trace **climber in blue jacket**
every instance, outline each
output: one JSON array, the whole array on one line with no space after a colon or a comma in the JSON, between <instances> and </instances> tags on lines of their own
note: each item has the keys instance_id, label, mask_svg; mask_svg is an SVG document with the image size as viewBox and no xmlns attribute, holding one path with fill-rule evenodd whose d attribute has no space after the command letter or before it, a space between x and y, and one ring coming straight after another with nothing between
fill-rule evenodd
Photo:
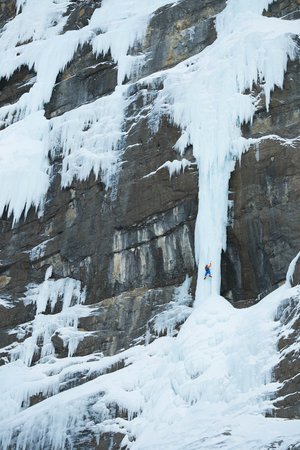
<instances>
[{"instance_id":1,"label":"climber in blue jacket","mask_svg":"<svg viewBox=\"0 0 300 450\"><path fill-rule=\"evenodd\" d=\"M212 278L211 271L210 271L212 264L211 262L210 264L206 264L205 267L205 272L204 281L208 275L211 279Z\"/></svg>"}]
</instances>

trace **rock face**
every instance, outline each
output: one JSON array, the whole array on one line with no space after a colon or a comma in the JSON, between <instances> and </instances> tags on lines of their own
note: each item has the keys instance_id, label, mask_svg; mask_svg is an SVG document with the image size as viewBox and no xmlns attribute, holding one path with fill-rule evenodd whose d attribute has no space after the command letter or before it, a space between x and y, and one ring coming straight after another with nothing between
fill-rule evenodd
<instances>
[{"instance_id":1,"label":"rock face","mask_svg":"<svg viewBox=\"0 0 300 450\"><path fill-rule=\"evenodd\" d=\"M274 372L274 378L282 383L278 393L278 400L274 403L275 409L272 413L277 417L281 417L289 419L300 419L300 368L299 351L296 350L295 345L299 340L300 334L299 305L299 298L291 298L286 300L282 305L278 312L278 319L285 328L289 330L289 334L283 332L279 343L279 347L281 355L281 359Z\"/></svg>"},{"instance_id":2,"label":"rock face","mask_svg":"<svg viewBox=\"0 0 300 450\"><path fill-rule=\"evenodd\" d=\"M299 158L300 90L299 61L289 63L283 90L276 89L273 94L269 111L266 111L263 105L257 114L252 127L244 131L245 136L261 140L242 156L241 164L237 164L230 183L231 199L233 203L231 211L231 225L228 229L228 248L224 258L224 278L224 291L231 295L234 301L257 298L258 294L272 290L283 282L289 264L300 248L299 233L300 179L299 175L300 163ZM295 282L300 282L296 271Z\"/></svg>"},{"instance_id":3,"label":"rock face","mask_svg":"<svg viewBox=\"0 0 300 450\"><path fill-rule=\"evenodd\" d=\"M6 0L1 0L0 5L0 23L1 29L5 24L6 22L16 15L16 4L15 0L11 0L5 1Z\"/></svg>"},{"instance_id":4,"label":"rock face","mask_svg":"<svg viewBox=\"0 0 300 450\"><path fill-rule=\"evenodd\" d=\"M155 135L151 132L147 114L157 93L148 91L147 85L141 82L132 86L132 102L127 112L125 129L126 140L122 158L122 167L115 188L106 191L102 180L92 175L84 182L75 181L67 188L62 190L60 184L61 155L52 156L53 175L43 215L39 218L33 209L18 223L12 226L12 220L4 215L0 221L0 297L9 303L9 308L0 305L0 361L7 362L8 346L21 339L14 327L34 320L35 306L22 301L29 283L42 283L47 269L51 266L53 280L68 277L78 280L86 287L86 304L92 314L79 320L79 329L87 333L74 354L81 356L96 352L111 355L145 340L149 321L158 313L164 310L173 298L175 288L189 276L195 281L197 273L194 257L194 228L197 211L198 175L191 151L187 156L192 164L186 170L171 178L166 168L156 171L168 160L180 159L173 147L180 132L164 119ZM244 135L258 140L236 165L230 183L231 198L230 221L228 228L228 246L222 260L222 293L237 307L248 306L283 282L289 264L300 248L300 136L300 63L289 62L283 90L275 89L268 112L262 103L252 127L244 127ZM216 39L214 18L225 6L225 0L184 0L178 4L161 8L152 17L141 49L135 48L132 52L142 50L149 55L139 77L147 76L156 71L166 69L201 51ZM95 56L87 44L76 52L73 59L58 77L51 99L45 109L45 117L52 118L111 93L117 85L117 67L110 54ZM287 397L277 401L277 417L299 418L299 388L297 355L289 355L276 370L276 380L287 381L279 394ZM0 80L0 106L13 103L29 90L35 78L35 71L23 67L8 79ZM72 1L64 31L84 27L101 1ZM291 2L278 1L268 10L269 15L299 17L299 0ZM15 14L15 2L0 2L0 27ZM58 357L66 357L67 351L60 333L54 333L51 339ZM110 436L104 436L100 444L89 443L87 448L119 448L120 436L116 435L110 447ZM283 322L295 306L291 300L279 317ZM294 322L292 338L296 338L298 322ZM300 272L295 272L295 283L300 282ZM292 365L294 371L287 375Z\"/></svg>"}]
</instances>

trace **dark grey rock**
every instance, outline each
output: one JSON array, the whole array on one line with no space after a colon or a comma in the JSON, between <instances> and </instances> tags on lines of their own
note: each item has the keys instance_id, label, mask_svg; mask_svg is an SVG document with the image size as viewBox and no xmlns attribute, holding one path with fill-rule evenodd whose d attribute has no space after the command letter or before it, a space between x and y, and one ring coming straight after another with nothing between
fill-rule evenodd
<instances>
[{"instance_id":1,"label":"dark grey rock","mask_svg":"<svg viewBox=\"0 0 300 450\"><path fill-rule=\"evenodd\" d=\"M0 28L1 28L11 19L16 15L16 1L14 0L0 0Z\"/></svg>"},{"instance_id":2,"label":"dark grey rock","mask_svg":"<svg viewBox=\"0 0 300 450\"><path fill-rule=\"evenodd\" d=\"M78 344L76 355L84 355L92 353L96 351L101 351L105 354L112 355L125 348L129 347L135 343L143 344L145 341L147 329L147 324L151 318L163 311L173 295L175 286L169 286L156 289L138 288L115 297L103 300L97 304L91 306L91 315L80 319L79 326L82 331L93 332Z\"/></svg>"},{"instance_id":3,"label":"dark grey rock","mask_svg":"<svg viewBox=\"0 0 300 450\"><path fill-rule=\"evenodd\" d=\"M265 13L267 16L280 17L286 20L290 20L299 19L300 17L300 4L299 0L277 0L269 6L268 11Z\"/></svg>"},{"instance_id":4,"label":"dark grey rock","mask_svg":"<svg viewBox=\"0 0 300 450\"><path fill-rule=\"evenodd\" d=\"M289 419L300 419L300 355L296 344L300 338L300 318L299 314L300 306L300 287L298 297L291 298L286 300L279 309L277 315L277 320L280 320L282 325L289 329L290 333L288 335L284 334L279 341L279 350L282 356L277 366L274 371L274 379L282 384L276 394L277 399L274 404L273 416Z\"/></svg>"},{"instance_id":5,"label":"dark grey rock","mask_svg":"<svg viewBox=\"0 0 300 450\"><path fill-rule=\"evenodd\" d=\"M0 103L2 107L8 104L12 104L18 101L21 96L25 93L28 92L34 83L36 74L33 69L29 69L25 66L23 66L13 74L8 80L4 78L0 78Z\"/></svg>"},{"instance_id":6,"label":"dark grey rock","mask_svg":"<svg viewBox=\"0 0 300 450\"><path fill-rule=\"evenodd\" d=\"M241 164L237 163L236 168L232 175L230 183L231 198L233 205L231 225L228 229L228 247L223 259L223 292L237 301L248 299L254 301L261 292L269 292L284 281L289 264L299 251L300 247L299 222L300 218L300 179L299 140L284 144L277 139L264 139L257 148L253 147L242 157ZM289 63L285 81L284 90L275 89L268 112L263 106L256 115L252 128L244 128L244 136L257 138L268 135L276 135L287 140L298 137L300 122L300 91L299 60ZM296 270L295 281L300 278Z\"/></svg>"},{"instance_id":7,"label":"dark grey rock","mask_svg":"<svg viewBox=\"0 0 300 450\"><path fill-rule=\"evenodd\" d=\"M68 16L67 22L64 28L63 33L70 30L74 30L82 28L87 25L88 25L89 21L92 16L95 9L101 7L101 0L74 0L70 2L66 15Z\"/></svg>"},{"instance_id":8,"label":"dark grey rock","mask_svg":"<svg viewBox=\"0 0 300 450\"><path fill-rule=\"evenodd\" d=\"M85 45L78 49L72 60L62 74L59 75L49 103L45 107L45 114L47 118L60 115L66 112L76 108L84 104L94 101L99 98L110 93L115 89L117 82L117 70L116 65L108 55L104 58L95 56L92 52L90 45Z\"/></svg>"},{"instance_id":9,"label":"dark grey rock","mask_svg":"<svg viewBox=\"0 0 300 450\"><path fill-rule=\"evenodd\" d=\"M216 38L216 33L214 25L215 16L224 9L226 2L222 0L203 0L199 8L199 0L184 0L176 4L171 4L161 8L155 13L149 25L144 47L149 54L148 60L143 70L143 74L147 74L173 66L186 59L198 53L213 42Z\"/></svg>"}]
</instances>

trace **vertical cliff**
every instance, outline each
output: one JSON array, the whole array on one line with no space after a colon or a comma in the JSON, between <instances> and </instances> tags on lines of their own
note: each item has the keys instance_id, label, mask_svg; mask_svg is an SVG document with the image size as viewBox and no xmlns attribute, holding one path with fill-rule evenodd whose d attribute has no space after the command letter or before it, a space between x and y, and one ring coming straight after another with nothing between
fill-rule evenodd
<instances>
[{"instance_id":1,"label":"vertical cliff","mask_svg":"<svg viewBox=\"0 0 300 450\"><path fill-rule=\"evenodd\" d=\"M1 436L3 448L167 449L208 448L224 444L224 448L297 448L299 410L298 347L299 293L286 275L291 261L299 250L299 131L300 117L298 36L300 32L299 1L236 0L124 1L19 0L0 3L1 49L0 100L0 376L4 386ZM202 267L213 260L213 280L203 280ZM295 259L294 286L299 282L299 269ZM293 419L288 424L273 417Z\"/></svg>"}]
</instances>

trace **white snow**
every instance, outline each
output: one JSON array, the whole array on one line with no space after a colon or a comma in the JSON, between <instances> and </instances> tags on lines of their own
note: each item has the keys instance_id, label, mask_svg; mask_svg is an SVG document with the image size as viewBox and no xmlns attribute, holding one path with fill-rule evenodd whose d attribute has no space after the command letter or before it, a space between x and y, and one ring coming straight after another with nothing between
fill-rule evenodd
<instances>
[{"instance_id":1,"label":"white snow","mask_svg":"<svg viewBox=\"0 0 300 450\"><path fill-rule=\"evenodd\" d=\"M97 36L93 41L93 47L97 54L106 54L110 50L112 57L118 64L118 84L122 83L126 76L130 76L134 69L138 74L138 68L144 59L143 55L137 58L127 54L128 50L132 49L137 42L142 42L147 30L147 27L152 14L159 8L168 4L175 4L177 1L167 0L153 0L149 1L131 0L103 0L101 7L95 11L90 23L92 29L101 29L102 33Z\"/></svg>"},{"instance_id":2,"label":"white snow","mask_svg":"<svg viewBox=\"0 0 300 450\"><path fill-rule=\"evenodd\" d=\"M272 134L270 135L265 135L259 138L251 138L247 141L252 145L256 145L259 149L259 144L264 141L267 140L273 140L277 141L283 146L285 146L295 148L296 144L300 141L300 136L298 136L294 138L285 138L278 135Z\"/></svg>"},{"instance_id":3,"label":"white snow","mask_svg":"<svg viewBox=\"0 0 300 450\"><path fill-rule=\"evenodd\" d=\"M33 261L34 261L44 256L47 244L51 241L53 240L53 237L42 242L36 246L34 247L29 251L26 252L29 253L30 260Z\"/></svg>"},{"instance_id":4,"label":"white snow","mask_svg":"<svg viewBox=\"0 0 300 450\"><path fill-rule=\"evenodd\" d=\"M6 49L31 41L46 39L61 32L66 21L67 17L62 18L66 8L70 2L69 0L45 0L42 2L38 0L17 0L17 15L14 20L8 21L4 28L4 33L2 30L1 45ZM33 20L32 12L35 13L36 20Z\"/></svg>"},{"instance_id":5,"label":"white snow","mask_svg":"<svg viewBox=\"0 0 300 450\"><path fill-rule=\"evenodd\" d=\"M293 259L290 264L287 272L286 279L286 283L288 287L291 287L293 282L293 278L296 266L297 263L300 257L300 251Z\"/></svg>"}]
</instances>

